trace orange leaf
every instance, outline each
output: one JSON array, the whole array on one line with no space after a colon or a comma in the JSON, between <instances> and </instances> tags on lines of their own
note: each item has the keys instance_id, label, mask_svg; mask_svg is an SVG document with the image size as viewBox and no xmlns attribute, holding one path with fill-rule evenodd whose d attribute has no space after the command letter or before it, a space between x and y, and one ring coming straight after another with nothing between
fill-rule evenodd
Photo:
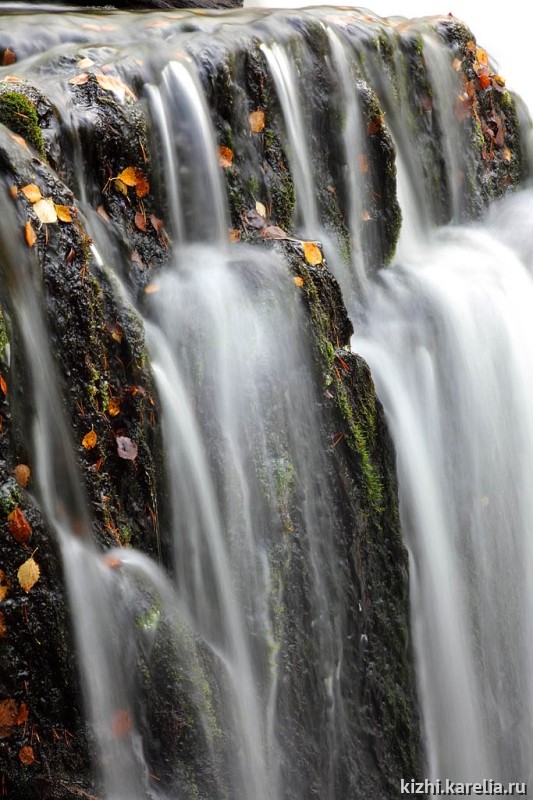
<instances>
[{"instance_id":1,"label":"orange leaf","mask_svg":"<svg viewBox=\"0 0 533 800\"><path fill-rule=\"evenodd\" d=\"M142 213L138 212L135 215L134 219L135 227L142 232L146 233L147 229L146 224L146 218Z\"/></svg>"},{"instance_id":2,"label":"orange leaf","mask_svg":"<svg viewBox=\"0 0 533 800\"><path fill-rule=\"evenodd\" d=\"M25 196L32 204L37 202L42 199L42 194L40 189L37 185L33 184L29 184L21 188L21 191Z\"/></svg>"},{"instance_id":3,"label":"orange leaf","mask_svg":"<svg viewBox=\"0 0 533 800\"><path fill-rule=\"evenodd\" d=\"M4 613L0 611L0 638L5 638L7 635L7 628Z\"/></svg>"},{"instance_id":4,"label":"orange leaf","mask_svg":"<svg viewBox=\"0 0 533 800\"><path fill-rule=\"evenodd\" d=\"M17 61L16 57L13 51L8 48L4 50L2 61L2 66L7 66L11 65Z\"/></svg>"},{"instance_id":5,"label":"orange leaf","mask_svg":"<svg viewBox=\"0 0 533 800\"><path fill-rule=\"evenodd\" d=\"M157 234L160 235L161 232L164 226L163 220L162 220L155 215L156 214L151 214L150 217L150 221L152 225L152 226Z\"/></svg>"},{"instance_id":6,"label":"orange leaf","mask_svg":"<svg viewBox=\"0 0 533 800\"><path fill-rule=\"evenodd\" d=\"M121 569L123 566L123 562L119 558L112 556L108 555L104 555L102 558L105 564L112 569Z\"/></svg>"},{"instance_id":7,"label":"orange leaf","mask_svg":"<svg viewBox=\"0 0 533 800\"><path fill-rule=\"evenodd\" d=\"M31 535L31 528L25 515L19 508L15 508L7 517L8 526L8 530L14 540L20 544L25 544L29 539Z\"/></svg>"},{"instance_id":8,"label":"orange leaf","mask_svg":"<svg viewBox=\"0 0 533 800\"><path fill-rule=\"evenodd\" d=\"M0 702L0 738L4 738L8 737L13 733L12 729L16 724L16 720L18 713L18 709L16 701L12 699L5 699Z\"/></svg>"},{"instance_id":9,"label":"orange leaf","mask_svg":"<svg viewBox=\"0 0 533 800\"><path fill-rule=\"evenodd\" d=\"M114 713L112 721L112 732L115 737L119 738L127 734L132 729L132 721L129 712L125 710L119 710Z\"/></svg>"},{"instance_id":10,"label":"orange leaf","mask_svg":"<svg viewBox=\"0 0 533 800\"><path fill-rule=\"evenodd\" d=\"M304 280L302 277L298 276L294 276L293 279L294 282L296 286L300 288L304 286Z\"/></svg>"},{"instance_id":11,"label":"orange leaf","mask_svg":"<svg viewBox=\"0 0 533 800\"><path fill-rule=\"evenodd\" d=\"M218 153L219 163L222 168L225 169L232 167L233 163L233 151L229 147L223 146L218 147Z\"/></svg>"},{"instance_id":12,"label":"orange leaf","mask_svg":"<svg viewBox=\"0 0 533 800\"><path fill-rule=\"evenodd\" d=\"M110 416L114 417L118 415L121 411L120 405L116 399L110 398L108 406L108 412Z\"/></svg>"},{"instance_id":13,"label":"orange leaf","mask_svg":"<svg viewBox=\"0 0 533 800\"><path fill-rule=\"evenodd\" d=\"M30 222L29 221L25 223L24 233L25 239L27 244L30 248L34 246L37 237L35 232Z\"/></svg>"},{"instance_id":14,"label":"orange leaf","mask_svg":"<svg viewBox=\"0 0 533 800\"><path fill-rule=\"evenodd\" d=\"M160 284L154 282L149 284L145 287L144 292L147 294L151 294L159 292L161 288Z\"/></svg>"},{"instance_id":15,"label":"orange leaf","mask_svg":"<svg viewBox=\"0 0 533 800\"><path fill-rule=\"evenodd\" d=\"M59 205L55 205L55 210L58 218L61 222L68 223L72 223L72 215L69 207L68 206L57 204Z\"/></svg>"},{"instance_id":16,"label":"orange leaf","mask_svg":"<svg viewBox=\"0 0 533 800\"><path fill-rule=\"evenodd\" d=\"M19 726L23 724L27 720L29 713L28 707L27 707L26 703L22 702L19 709L16 720L16 725Z\"/></svg>"},{"instance_id":17,"label":"orange leaf","mask_svg":"<svg viewBox=\"0 0 533 800\"><path fill-rule=\"evenodd\" d=\"M25 746L20 749L18 756L20 760L24 765L29 766L35 762L35 757L33 749L31 746Z\"/></svg>"},{"instance_id":18,"label":"orange leaf","mask_svg":"<svg viewBox=\"0 0 533 800\"><path fill-rule=\"evenodd\" d=\"M480 74L478 77L479 82L482 89L486 89L491 84L491 80L489 76L484 74Z\"/></svg>"},{"instance_id":19,"label":"orange leaf","mask_svg":"<svg viewBox=\"0 0 533 800\"><path fill-rule=\"evenodd\" d=\"M10 580L6 576L4 571L0 569L0 601L3 601L6 597L8 593L11 586Z\"/></svg>"},{"instance_id":20,"label":"orange leaf","mask_svg":"<svg viewBox=\"0 0 533 800\"><path fill-rule=\"evenodd\" d=\"M10 133L10 138L18 144L23 147L29 152L29 149L25 140L23 137L13 133Z\"/></svg>"},{"instance_id":21,"label":"orange leaf","mask_svg":"<svg viewBox=\"0 0 533 800\"><path fill-rule=\"evenodd\" d=\"M249 121L250 129L252 133L259 133L263 131L265 126L265 113L263 109L259 109L254 111L249 114Z\"/></svg>"},{"instance_id":22,"label":"orange leaf","mask_svg":"<svg viewBox=\"0 0 533 800\"><path fill-rule=\"evenodd\" d=\"M90 450L94 448L98 440L96 432L92 429L82 438L82 445L86 450Z\"/></svg>"},{"instance_id":23,"label":"orange leaf","mask_svg":"<svg viewBox=\"0 0 533 800\"><path fill-rule=\"evenodd\" d=\"M30 591L40 578L40 568L36 561L31 556L19 567L17 575L21 588L27 593Z\"/></svg>"},{"instance_id":24,"label":"orange leaf","mask_svg":"<svg viewBox=\"0 0 533 800\"><path fill-rule=\"evenodd\" d=\"M7 384L5 380L1 374L0 376L0 389L4 395L6 397L8 393L8 389Z\"/></svg>"},{"instance_id":25,"label":"orange leaf","mask_svg":"<svg viewBox=\"0 0 533 800\"><path fill-rule=\"evenodd\" d=\"M322 263L323 259L322 253L316 243L310 242L303 242L302 245L305 258L308 263L312 265L318 265Z\"/></svg>"},{"instance_id":26,"label":"orange leaf","mask_svg":"<svg viewBox=\"0 0 533 800\"><path fill-rule=\"evenodd\" d=\"M229 238L230 242L235 243L239 241L241 237L241 234L239 230L234 228L229 228L228 230Z\"/></svg>"},{"instance_id":27,"label":"orange leaf","mask_svg":"<svg viewBox=\"0 0 533 800\"><path fill-rule=\"evenodd\" d=\"M135 187L136 194L140 198L147 196L150 191L150 186L145 174L142 170L136 167L126 167L117 177L116 182L120 181L127 186L131 187Z\"/></svg>"}]
</instances>

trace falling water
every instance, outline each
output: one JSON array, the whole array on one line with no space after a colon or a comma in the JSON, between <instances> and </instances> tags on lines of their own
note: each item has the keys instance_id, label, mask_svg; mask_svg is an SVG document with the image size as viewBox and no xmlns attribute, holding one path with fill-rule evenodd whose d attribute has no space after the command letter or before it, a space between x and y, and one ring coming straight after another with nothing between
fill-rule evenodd
<instances>
[{"instance_id":1,"label":"falling water","mask_svg":"<svg viewBox=\"0 0 533 800\"><path fill-rule=\"evenodd\" d=\"M93 240L94 269L143 328L161 412L166 537L170 551L166 567L131 548L100 554L91 541L92 519L83 495L35 276L37 263L23 242L10 242L11 214L6 189L2 194L0 249L5 298L25 361L33 404L32 443L40 506L59 541L69 593L85 695L106 800L179 800L196 796L250 800L338 800L358 796L361 766L354 755L361 722L353 717L359 699L354 681L351 576L341 519L333 448L323 448L323 388L317 378L297 287L281 254L226 242L230 216L217 155L217 135L205 95L208 37L239 41L231 15L207 17L201 30L188 19L167 34L157 15L143 16L142 47L134 44L141 23L126 15L90 35L74 15L53 16L38 40L9 30L28 62L11 70L33 75L54 100L59 131L49 133L68 145L78 208ZM415 139L406 49L394 25L376 20L370 36L363 24L344 25L341 12L307 12L325 53L318 89L316 54L307 39L295 36L291 19L258 14L250 23L280 108L281 138L294 179L294 232L321 243L358 329L351 345L370 363L396 445L403 531L410 556L411 607L428 776L439 779L529 781L533 759L533 595L530 587L533 453L533 357L527 344L533 339L533 239L527 231L532 199L527 192L492 209L488 223L460 228L472 204L464 185L469 162L453 123L458 80L438 37L423 26L419 35L428 77L419 90L427 137ZM149 137L169 219L168 261L140 291L133 290L121 232L103 224L91 205L96 189L87 175L83 139L90 111L70 105L54 74L89 41L92 57L140 89L150 122ZM382 106L396 151L403 226L396 263L375 274L385 253L367 208L368 135L362 98L371 86ZM169 787L150 772L159 721L150 715L151 671L163 674L168 693L179 697L174 726L194 726L195 739ZM337 238L330 207L317 188L326 175L340 211L342 234ZM324 144L317 131L328 124L334 140Z\"/></svg>"}]
</instances>

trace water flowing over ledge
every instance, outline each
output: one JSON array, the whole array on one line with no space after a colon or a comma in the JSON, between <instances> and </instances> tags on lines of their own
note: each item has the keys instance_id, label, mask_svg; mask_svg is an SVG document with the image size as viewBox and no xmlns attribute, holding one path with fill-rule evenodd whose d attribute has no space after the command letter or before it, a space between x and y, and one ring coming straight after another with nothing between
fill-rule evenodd
<instances>
[{"instance_id":1,"label":"water flowing over ledge","mask_svg":"<svg viewBox=\"0 0 533 800\"><path fill-rule=\"evenodd\" d=\"M339 8L297 12L137 13L38 10L12 6L0 17L0 220L2 405L0 509L5 519L0 569L1 666L7 680L0 701L1 787L13 798L294 800L397 797L400 780L425 774L462 779L527 779L527 714L505 746L499 745L523 694L529 656L517 640L503 670L487 656L505 618L522 628L522 616L504 593L492 616L481 614L488 578L480 579L474 601L457 594L439 628L441 565L451 583L462 548L439 556L450 527L436 499L420 525L413 482L426 469L428 486L435 475L429 457L410 471L406 450L440 416L437 400L416 412L406 403L400 376L392 387L384 353L416 371L410 334L399 336L382 282L404 294L415 281L406 265L416 240L429 250L435 226L478 218L490 202L517 185L527 173L514 100L469 31L452 17L412 23ZM409 564L400 530L394 451L368 366L349 346L355 324L354 348L372 363L395 436L402 483L402 521L415 572L412 593L417 679L409 613ZM484 510L496 492L493 472L470 489L456 512L460 541L473 491ZM439 682L440 665L453 645L455 671ZM468 641L478 633L485 673L476 677L476 653ZM423 533L431 525L438 540L425 561ZM449 437L457 454L469 417ZM418 301L404 302L406 318L418 318ZM396 253L405 265L380 275ZM464 757L470 737L480 737L474 756ZM450 374L458 357L453 350L441 369ZM489 460L507 463L503 442ZM523 748L511 763L505 754L513 742ZM461 738L451 708L465 714ZM490 436L492 422L482 418L479 435ZM518 684L509 694L500 691L502 678ZM492 739L480 733L487 719L495 726ZM515 397L517 414L528 393Z\"/></svg>"}]
</instances>

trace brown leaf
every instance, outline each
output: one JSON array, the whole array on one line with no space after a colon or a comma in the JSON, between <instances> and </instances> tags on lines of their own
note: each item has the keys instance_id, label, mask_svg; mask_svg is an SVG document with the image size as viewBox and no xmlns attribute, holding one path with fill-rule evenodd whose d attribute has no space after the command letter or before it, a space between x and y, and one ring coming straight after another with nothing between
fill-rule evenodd
<instances>
[{"instance_id":1,"label":"brown leaf","mask_svg":"<svg viewBox=\"0 0 533 800\"><path fill-rule=\"evenodd\" d=\"M94 448L99 438L93 428L82 438L82 445L86 450L90 450Z\"/></svg>"},{"instance_id":2,"label":"brown leaf","mask_svg":"<svg viewBox=\"0 0 533 800\"><path fill-rule=\"evenodd\" d=\"M304 253L305 258L308 263L312 265L318 265L322 263L323 257L321 251L316 243L310 242L303 242L302 246Z\"/></svg>"},{"instance_id":3,"label":"brown leaf","mask_svg":"<svg viewBox=\"0 0 533 800\"><path fill-rule=\"evenodd\" d=\"M111 726L112 728L113 735L118 738L125 736L132 728L132 721L129 712L125 710L119 710L114 713Z\"/></svg>"},{"instance_id":4,"label":"brown leaf","mask_svg":"<svg viewBox=\"0 0 533 800\"><path fill-rule=\"evenodd\" d=\"M4 638L7 637L8 632L4 613L0 611L0 638Z\"/></svg>"},{"instance_id":5,"label":"brown leaf","mask_svg":"<svg viewBox=\"0 0 533 800\"><path fill-rule=\"evenodd\" d=\"M359 156L359 171L362 173L367 173L369 170L369 165L367 157L363 152Z\"/></svg>"},{"instance_id":6,"label":"brown leaf","mask_svg":"<svg viewBox=\"0 0 533 800\"><path fill-rule=\"evenodd\" d=\"M24 233L25 239L27 244L30 248L34 246L37 237L35 232L30 222L29 221L25 223Z\"/></svg>"},{"instance_id":7,"label":"brown leaf","mask_svg":"<svg viewBox=\"0 0 533 800\"><path fill-rule=\"evenodd\" d=\"M232 168L233 162L233 151L229 147L223 146L218 146L218 157L220 166L224 169Z\"/></svg>"},{"instance_id":8,"label":"brown leaf","mask_svg":"<svg viewBox=\"0 0 533 800\"><path fill-rule=\"evenodd\" d=\"M458 72L461 69L462 63L461 59L455 58L452 63L452 68L453 66L454 71Z\"/></svg>"},{"instance_id":9,"label":"brown leaf","mask_svg":"<svg viewBox=\"0 0 533 800\"><path fill-rule=\"evenodd\" d=\"M42 194L40 189L37 185L33 184L29 184L21 188L21 191L25 196L32 204L37 202L42 199Z\"/></svg>"},{"instance_id":10,"label":"brown leaf","mask_svg":"<svg viewBox=\"0 0 533 800\"><path fill-rule=\"evenodd\" d=\"M373 219L369 213L368 210L364 209L361 212L361 220L364 221L369 221Z\"/></svg>"},{"instance_id":11,"label":"brown leaf","mask_svg":"<svg viewBox=\"0 0 533 800\"><path fill-rule=\"evenodd\" d=\"M155 232L159 235L163 229L164 225L163 221L154 214L151 214L149 218L153 228L154 228Z\"/></svg>"},{"instance_id":12,"label":"brown leaf","mask_svg":"<svg viewBox=\"0 0 533 800\"><path fill-rule=\"evenodd\" d=\"M228 231L229 239L231 243L235 243L239 241L241 237L241 234L239 230L234 228L229 228Z\"/></svg>"},{"instance_id":13,"label":"brown leaf","mask_svg":"<svg viewBox=\"0 0 533 800\"><path fill-rule=\"evenodd\" d=\"M138 454L138 447L136 443L127 437L121 436L116 436L117 452L120 458L131 461L135 460Z\"/></svg>"},{"instance_id":14,"label":"brown leaf","mask_svg":"<svg viewBox=\"0 0 533 800\"><path fill-rule=\"evenodd\" d=\"M72 223L72 216L70 208L67 206L58 204L54 206L58 218L61 222L68 223Z\"/></svg>"},{"instance_id":15,"label":"brown leaf","mask_svg":"<svg viewBox=\"0 0 533 800\"><path fill-rule=\"evenodd\" d=\"M83 85L87 83L90 77L88 73L81 73L69 79L68 83L72 85L77 85L75 86Z\"/></svg>"},{"instance_id":16,"label":"brown leaf","mask_svg":"<svg viewBox=\"0 0 533 800\"><path fill-rule=\"evenodd\" d=\"M120 569L123 567L123 563L118 557L107 555L101 556L106 565L113 569Z\"/></svg>"},{"instance_id":17,"label":"brown leaf","mask_svg":"<svg viewBox=\"0 0 533 800\"><path fill-rule=\"evenodd\" d=\"M110 416L114 417L120 414L121 410L119 402L115 398L110 398L108 405L108 412Z\"/></svg>"},{"instance_id":18,"label":"brown leaf","mask_svg":"<svg viewBox=\"0 0 533 800\"><path fill-rule=\"evenodd\" d=\"M140 212L136 212L134 219L135 226L142 232L146 233L147 229L145 216Z\"/></svg>"},{"instance_id":19,"label":"brown leaf","mask_svg":"<svg viewBox=\"0 0 533 800\"><path fill-rule=\"evenodd\" d=\"M9 191L10 195L13 199L17 197L19 191L17 186L16 185L12 185Z\"/></svg>"},{"instance_id":20,"label":"brown leaf","mask_svg":"<svg viewBox=\"0 0 533 800\"><path fill-rule=\"evenodd\" d=\"M15 725L19 726L23 724L28 718L29 712L28 708L25 702L22 702L18 711Z\"/></svg>"},{"instance_id":21,"label":"brown leaf","mask_svg":"<svg viewBox=\"0 0 533 800\"><path fill-rule=\"evenodd\" d=\"M15 726L18 713L18 707L16 701L10 698L8 699L0 700L0 738L7 738L12 734L14 725Z\"/></svg>"},{"instance_id":22,"label":"brown leaf","mask_svg":"<svg viewBox=\"0 0 533 800\"><path fill-rule=\"evenodd\" d=\"M17 575L19 582L23 590L27 593L31 590L40 578L40 568L36 561L31 556L19 567Z\"/></svg>"},{"instance_id":23,"label":"brown leaf","mask_svg":"<svg viewBox=\"0 0 533 800\"><path fill-rule=\"evenodd\" d=\"M8 530L14 540L20 544L25 544L29 539L31 535L31 528L24 512L17 507L7 516Z\"/></svg>"},{"instance_id":24,"label":"brown leaf","mask_svg":"<svg viewBox=\"0 0 533 800\"><path fill-rule=\"evenodd\" d=\"M134 250L131 254L131 261L137 264L142 267L144 266L143 260L142 259L138 251Z\"/></svg>"},{"instance_id":25,"label":"brown leaf","mask_svg":"<svg viewBox=\"0 0 533 800\"><path fill-rule=\"evenodd\" d=\"M271 225L265 227L261 229L261 236L265 238L282 239L287 239L287 234L284 230L277 226Z\"/></svg>"},{"instance_id":26,"label":"brown leaf","mask_svg":"<svg viewBox=\"0 0 533 800\"><path fill-rule=\"evenodd\" d=\"M382 128L383 120L382 115L378 115L372 119L369 123L367 127L367 134L372 135L379 133Z\"/></svg>"},{"instance_id":27,"label":"brown leaf","mask_svg":"<svg viewBox=\"0 0 533 800\"><path fill-rule=\"evenodd\" d=\"M13 51L8 48L7 47L4 51L2 59L2 66L8 66L14 64L17 60L15 55Z\"/></svg>"},{"instance_id":28,"label":"brown leaf","mask_svg":"<svg viewBox=\"0 0 533 800\"><path fill-rule=\"evenodd\" d=\"M8 393L8 389L7 384L5 380L1 374L0 375L0 389L4 395L6 397Z\"/></svg>"},{"instance_id":29,"label":"brown leaf","mask_svg":"<svg viewBox=\"0 0 533 800\"><path fill-rule=\"evenodd\" d=\"M263 109L259 109L254 111L249 114L249 121L250 129L252 133L259 133L263 131L265 126L265 113Z\"/></svg>"},{"instance_id":30,"label":"brown leaf","mask_svg":"<svg viewBox=\"0 0 533 800\"><path fill-rule=\"evenodd\" d=\"M30 746L25 746L20 749L18 756L20 761L26 766L29 766L35 762L35 757L33 748Z\"/></svg>"},{"instance_id":31,"label":"brown leaf","mask_svg":"<svg viewBox=\"0 0 533 800\"><path fill-rule=\"evenodd\" d=\"M0 569L0 601L2 601L7 597L9 590L11 586L11 583L8 577L6 576L4 571Z\"/></svg>"}]
</instances>

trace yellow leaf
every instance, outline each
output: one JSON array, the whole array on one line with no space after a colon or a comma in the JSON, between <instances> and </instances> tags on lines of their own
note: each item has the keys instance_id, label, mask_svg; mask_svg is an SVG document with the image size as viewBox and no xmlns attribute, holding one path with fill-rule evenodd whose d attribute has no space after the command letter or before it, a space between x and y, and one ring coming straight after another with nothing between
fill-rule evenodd
<instances>
[{"instance_id":1,"label":"yellow leaf","mask_svg":"<svg viewBox=\"0 0 533 800\"><path fill-rule=\"evenodd\" d=\"M312 265L318 265L322 263L323 259L322 253L316 243L310 242L303 242L302 245L305 258L308 263Z\"/></svg>"},{"instance_id":2,"label":"yellow leaf","mask_svg":"<svg viewBox=\"0 0 533 800\"><path fill-rule=\"evenodd\" d=\"M82 445L86 450L90 450L94 448L98 440L96 432L92 429L82 438Z\"/></svg>"},{"instance_id":3,"label":"yellow leaf","mask_svg":"<svg viewBox=\"0 0 533 800\"><path fill-rule=\"evenodd\" d=\"M50 198L44 198L33 204L33 210L41 223L56 223L58 220L56 209L53 200Z\"/></svg>"},{"instance_id":4,"label":"yellow leaf","mask_svg":"<svg viewBox=\"0 0 533 800\"><path fill-rule=\"evenodd\" d=\"M19 567L17 575L21 588L27 593L31 590L40 578L40 568L36 561L31 557Z\"/></svg>"},{"instance_id":5,"label":"yellow leaf","mask_svg":"<svg viewBox=\"0 0 533 800\"><path fill-rule=\"evenodd\" d=\"M64 205L56 204L55 206L55 210L58 218L61 222L70 223L72 222L72 216L69 207Z\"/></svg>"},{"instance_id":6,"label":"yellow leaf","mask_svg":"<svg viewBox=\"0 0 533 800\"><path fill-rule=\"evenodd\" d=\"M120 405L116 399L112 398L109 401L108 407L108 411L109 415L113 417L117 416L120 412L121 411L120 406Z\"/></svg>"},{"instance_id":7,"label":"yellow leaf","mask_svg":"<svg viewBox=\"0 0 533 800\"><path fill-rule=\"evenodd\" d=\"M266 218L266 208L263 203L257 201L255 205L256 210L259 215L264 219Z\"/></svg>"},{"instance_id":8,"label":"yellow leaf","mask_svg":"<svg viewBox=\"0 0 533 800\"><path fill-rule=\"evenodd\" d=\"M128 192L128 188L126 184L119 178L117 178L114 182L115 188L121 193L125 196L127 196Z\"/></svg>"},{"instance_id":9,"label":"yellow leaf","mask_svg":"<svg viewBox=\"0 0 533 800\"><path fill-rule=\"evenodd\" d=\"M256 133L262 132L265 126L265 113L263 109L259 109L254 111L249 114L249 123L251 132Z\"/></svg>"},{"instance_id":10,"label":"yellow leaf","mask_svg":"<svg viewBox=\"0 0 533 800\"><path fill-rule=\"evenodd\" d=\"M218 151L219 165L224 169L232 167L233 161L233 151L229 147L223 146L219 146Z\"/></svg>"},{"instance_id":11,"label":"yellow leaf","mask_svg":"<svg viewBox=\"0 0 533 800\"><path fill-rule=\"evenodd\" d=\"M36 239L36 234L30 222L26 222L24 230L25 239L27 244L30 248L34 246Z\"/></svg>"},{"instance_id":12,"label":"yellow leaf","mask_svg":"<svg viewBox=\"0 0 533 800\"><path fill-rule=\"evenodd\" d=\"M0 601L3 601L6 597L9 591L11 584L10 580L6 576L4 571L0 569Z\"/></svg>"},{"instance_id":13,"label":"yellow leaf","mask_svg":"<svg viewBox=\"0 0 533 800\"><path fill-rule=\"evenodd\" d=\"M476 60L482 65L487 66L489 62L488 55L486 51L480 47L476 47L476 51L475 52L476 56Z\"/></svg>"},{"instance_id":14,"label":"yellow leaf","mask_svg":"<svg viewBox=\"0 0 533 800\"><path fill-rule=\"evenodd\" d=\"M34 204L35 203L42 199L41 191L37 185L33 184L29 184L21 188L21 191L30 202Z\"/></svg>"},{"instance_id":15,"label":"yellow leaf","mask_svg":"<svg viewBox=\"0 0 533 800\"><path fill-rule=\"evenodd\" d=\"M129 187L135 187L137 196L142 197L146 196L150 191L150 187L147 179L142 170L136 167L126 167L117 177L117 182L118 180Z\"/></svg>"},{"instance_id":16,"label":"yellow leaf","mask_svg":"<svg viewBox=\"0 0 533 800\"><path fill-rule=\"evenodd\" d=\"M294 276L293 279L294 282L296 286L300 288L304 286L304 280L302 277L298 276Z\"/></svg>"},{"instance_id":17,"label":"yellow leaf","mask_svg":"<svg viewBox=\"0 0 533 800\"><path fill-rule=\"evenodd\" d=\"M504 148L503 153L503 157L506 162L510 162L512 158L512 154L509 148Z\"/></svg>"},{"instance_id":18,"label":"yellow leaf","mask_svg":"<svg viewBox=\"0 0 533 800\"><path fill-rule=\"evenodd\" d=\"M77 67L81 69L86 69L94 65L95 63L93 60L88 57L86 57L82 59L77 63Z\"/></svg>"},{"instance_id":19,"label":"yellow leaf","mask_svg":"<svg viewBox=\"0 0 533 800\"><path fill-rule=\"evenodd\" d=\"M237 229L233 228L229 228L228 231L230 242L235 243L239 241L241 237L240 231Z\"/></svg>"}]
</instances>

